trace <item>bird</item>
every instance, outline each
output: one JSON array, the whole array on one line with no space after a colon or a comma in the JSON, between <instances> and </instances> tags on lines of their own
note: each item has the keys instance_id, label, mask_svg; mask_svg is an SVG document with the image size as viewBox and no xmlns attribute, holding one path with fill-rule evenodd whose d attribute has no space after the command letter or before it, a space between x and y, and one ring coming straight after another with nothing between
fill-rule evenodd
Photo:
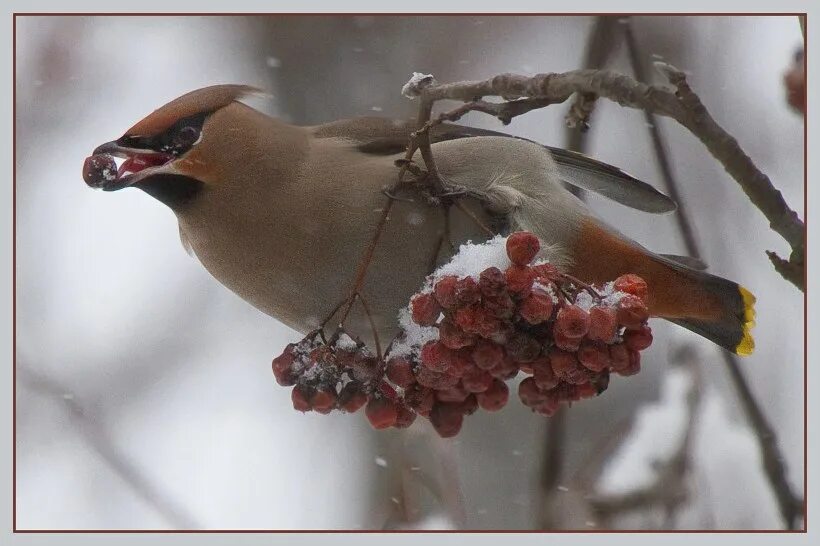
<instances>
[{"instance_id":1,"label":"bird","mask_svg":"<svg viewBox=\"0 0 820 546\"><path fill-rule=\"evenodd\" d=\"M372 117L344 119L313 126L297 126L263 113L241 101L260 90L247 85L221 84L190 91L155 110L116 139L98 146L91 155L123 158L122 165L90 184L107 192L136 187L169 207L177 217L181 241L216 280L255 307L301 333L308 333L323 324L325 317L349 297L366 254L373 248L359 292L367 304L353 308L344 326L367 340L371 334L390 340L398 328L397 315L436 265L450 258L462 242L486 240L490 235L528 229L542 241L542 255L564 272L587 283L605 283L629 272L641 276L648 283L648 313L685 327L733 353L746 356L753 351L754 295L738 283L704 272L705 265L693 258L654 253L598 218L566 185L593 191L626 206L654 214L672 213L677 206L669 197L618 168L578 153L495 132L445 122L430 130L430 148L442 183L454 197L437 196L421 183L396 184L415 121ZM389 201L391 206L374 247L374 233ZM425 165L417 153L411 160L419 169ZM441 205L457 199L459 207Z\"/></svg>"}]
</instances>

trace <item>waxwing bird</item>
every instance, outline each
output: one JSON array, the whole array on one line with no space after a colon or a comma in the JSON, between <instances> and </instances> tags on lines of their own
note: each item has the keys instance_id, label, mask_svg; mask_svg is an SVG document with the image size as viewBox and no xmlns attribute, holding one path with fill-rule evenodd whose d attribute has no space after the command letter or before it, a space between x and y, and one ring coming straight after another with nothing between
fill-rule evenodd
<instances>
[{"instance_id":1,"label":"waxwing bird","mask_svg":"<svg viewBox=\"0 0 820 546\"><path fill-rule=\"evenodd\" d=\"M118 169L93 184L107 191L136 186L165 204L176 214L183 242L219 282L265 313L304 333L313 329L350 292L360 259L371 241L386 200L384 189L394 185L413 123L379 118L358 118L309 127L294 126L261 113L238 100L256 89L239 85L218 85L190 92L159 108L124 133L119 139L99 146L94 153L114 155L126 159ZM460 192L465 209L499 234L524 228L535 233L546 247L541 255L583 282L604 283L626 273L637 273L649 283L649 313L675 322L738 354L751 354L754 297L738 284L698 270L696 260L655 254L599 220L562 182L600 193L624 205L653 213L671 212L676 207L668 197L620 170L582 155L491 132L443 124L432 133L432 151L446 186ZM438 242L445 230L445 212L414 186L396 188L396 198L369 267L361 293L367 299L380 336L388 340L396 333L397 313L422 284L433 263L447 259L453 251L446 244L437 255ZM463 210L452 208L448 231L454 244L488 237ZM371 327L358 307L345 325L366 340Z\"/></svg>"}]
</instances>

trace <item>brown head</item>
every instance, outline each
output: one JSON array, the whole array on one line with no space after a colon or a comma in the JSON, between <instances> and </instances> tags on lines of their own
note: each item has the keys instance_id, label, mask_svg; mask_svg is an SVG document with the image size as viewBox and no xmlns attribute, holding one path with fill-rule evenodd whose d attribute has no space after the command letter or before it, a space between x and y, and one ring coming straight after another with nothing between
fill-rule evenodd
<instances>
[{"instance_id":1,"label":"brown head","mask_svg":"<svg viewBox=\"0 0 820 546\"><path fill-rule=\"evenodd\" d=\"M162 106L127 130L123 136L96 148L93 154L108 154L125 159L114 178L99 186L105 191L113 191L128 187L140 188L173 208L190 200L206 185L213 182L219 175L219 158L212 157L215 150L223 147L226 119L236 117L236 113L249 111L262 115L237 101L245 96L261 93L259 89L250 86L225 84L207 87L190 92Z\"/></svg>"}]
</instances>

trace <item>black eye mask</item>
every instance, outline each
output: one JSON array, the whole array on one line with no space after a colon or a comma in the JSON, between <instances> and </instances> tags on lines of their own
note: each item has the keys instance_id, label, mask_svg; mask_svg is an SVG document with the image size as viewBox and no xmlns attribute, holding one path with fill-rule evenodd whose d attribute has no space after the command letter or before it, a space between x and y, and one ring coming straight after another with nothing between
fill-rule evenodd
<instances>
[{"instance_id":1,"label":"black eye mask","mask_svg":"<svg viewBox=\"0 0 820 546\"><path fill-rule=\"evenodd\" d=\"M161 134L148 137L135 137L125 136L116 141L120 145L126 147L147 150L151 150L176 157L186 153L199 140L204 122L210 112L204 112L181 119Z\"/></svg>"}]
</instances>

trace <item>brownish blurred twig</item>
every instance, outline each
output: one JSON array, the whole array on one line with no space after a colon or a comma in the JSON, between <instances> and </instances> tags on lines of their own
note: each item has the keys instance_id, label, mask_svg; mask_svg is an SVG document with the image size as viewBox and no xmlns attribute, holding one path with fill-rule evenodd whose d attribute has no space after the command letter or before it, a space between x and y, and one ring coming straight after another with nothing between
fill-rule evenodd
<instances>
[{"instance_id":1,"label":"brownish blurred twig","mask_svg":"<svg viewBox=\"0 0 820 546\"><path fill-rule=\"evenodd\" d=\"M687 419L676 449L673 455L667 459L656 463L655 478L652 482L645 486L621 493L594 493L587 499L599 525L606 528L612 528L612 519L621 515L638 510L646 511L659 508L664 514L664 529L674 529L677 512L689 498L689 488L688 484L691 467L691 455L694 432L697 427L702 388L702 382L697 353L692 346L684 346L674 352L670 360L671 365L686 368L693 382L686 394ZM623 436L623 441L629 436ZM600 475L600 469L595 473Z\"/></svg>"}]
</instances>

